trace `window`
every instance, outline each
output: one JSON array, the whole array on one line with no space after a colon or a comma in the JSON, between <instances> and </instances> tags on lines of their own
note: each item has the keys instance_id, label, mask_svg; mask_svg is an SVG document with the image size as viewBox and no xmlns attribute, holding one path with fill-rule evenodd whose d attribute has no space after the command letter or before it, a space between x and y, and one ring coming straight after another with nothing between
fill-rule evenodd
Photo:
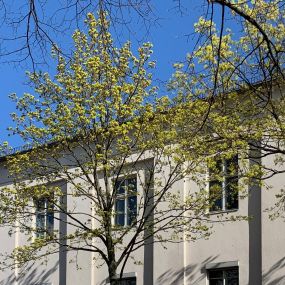
<instances>
[{"instance_id":1,"label":"window","mask_svg":"<svg viewBox=\"0 0 285 285\"><path fill-rule=\"evenodd\" d=\"M137 181L136 177L132 177L134 178L129 178L122 180L117 181L115 185L116 196L115 205L115 224L121 226L127 226L131 224L136 221L137 209Z\"/></svg>"},{"instance_id":2,"label":"window","mask_svg":"<svg viewBox=\"0 0 285 285\"><path fill-rule=\"evenodd\" d=\"M46 197L42 197L34 200L36 211L35 210L36 218L36 237L40 238L44 237L48 234L52 234L54 226L54 214L53 205L51 199L51 198Z\"/></svg>"},{"instance_id":3,"label":"window","mask_svg":"<svg viewBox=\"0 0 285 285\"><path fill-rule=\"evenodd\" d=\"M136 277L126 277L124 278L123 278L115 283L117 284L115 285L136 285Z\"/></svg>"},{"instance_id":4,"label":"window","mask_svg":"<svg viewBox=\"0 0 285 285\"><path fill-rule=\"evenodd\" d=\"M239 283L239 272L238 267L231 267L233 268L228 268L216 269L208 270L208 275L209 285L238 285Z\"/></svg>"},{"instance_id":5,"label":"window","mask_svg":"<svg viewBox=\"0 0 285 285\"><path fill-rule=\"evenodd\" d=\"M210 182L209 183L210 207L210 211L220 211L238 209L238 188L237 190L238 182L238 156L236 155L230 159L222 160L217 160L215 167L209 169Z\"/></svg>"}]
</instances>

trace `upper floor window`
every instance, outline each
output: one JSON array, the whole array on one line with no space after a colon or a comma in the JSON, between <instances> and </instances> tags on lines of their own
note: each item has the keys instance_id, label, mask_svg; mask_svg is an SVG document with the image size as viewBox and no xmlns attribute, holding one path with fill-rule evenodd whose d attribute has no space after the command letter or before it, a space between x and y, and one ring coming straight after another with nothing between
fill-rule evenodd
<instances>
[{"instance_id":1,"label":"upper floor window","mask_svg":"<svg viewBox=\"0 0 285 285\"><path fill-rule=\"evenodd\" d=\"M238 267L231 267L233 268L229 268L213 269L208 271L208 273L209 285L238 285L239 283L239 272Z\"/></svg>"},{"instance_id":2,"label":"upper floor window","mask_svg":"<svg viewBox=\"0 0 285 285\"><path fill-rule=\"evenodd\" d=\"M34 199L35 208L36 222L36 237L41 238L39 237L44 237L48 234L52 234L52 233L54 229L54 213L53 204L50 197L42 197L40 198Z\"/></svg>"},{"instance_id":3,"label":"upper floor window","mask_svg":"<svg viewBox=\"0 0 285 285\"><path fill-rule=\"evenodd\" d=\"M132 224L132 223L136 221L137 211L137 181L136 177L126 178L127 179L118 180L115 184L116 197L115 204L115 224L121 226L128 226Z\"/></svg>"},{"instance_id":4,"label":"upper floor window","mask_svg":"<svg viewBox=\"0 0 285 285\"><path fill-rule=\"evenodd\" d=\"M217 160L215 167L209 169L209 174L210 180L209 184L210 206L210 211L224 211L229 210L238 209L238 156L236 155L229 159L221 160Z\"/></svg>"}]
</instances>

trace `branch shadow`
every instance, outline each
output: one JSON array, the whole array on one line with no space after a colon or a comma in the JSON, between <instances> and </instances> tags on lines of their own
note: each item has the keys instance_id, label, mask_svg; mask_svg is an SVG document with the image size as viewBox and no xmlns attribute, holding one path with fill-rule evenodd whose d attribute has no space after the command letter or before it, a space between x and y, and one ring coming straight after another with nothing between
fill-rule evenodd
<instances>
[{"instance_id":1,"label":"branch shadow","mask_svg":"<svg viewBox=\"0 0 285 285\"><path fill-rule=\"evenodd\" d=\"M38 268L40 266L37 266L31 265L25 268L24 272L21 272L19 277L18 277L16 281L16 277L14 273L10 274L5 280L0 281L0 285L11 285L16 283L17 280L19 284L37 285L41 284L42 285L46 285L51 284L50 278L52 274L58 270L59 262L58 260L55 265L52 268L45 270L40 271Z\"/></svg>"},{"instance_id":2,"label":"branch shadow","mask_svg":"<svg viewBox=\"0 0 285 285\"><path fill-rule=\"evenodd\" d=\"M184 278L185 275L188 283L193 285L199 282L205 278L206 274L205 265L209 263L214 261L218 256L214 256L206 259L201 263L197 264L191 264L179 270L171 270L167 271L159 276L154 284L159 285L166 285L164 284L173 285L179 285L183 284ZM199 276L198 278L196 277Z\"/></svg>"},{"instance_id":3,"label":"branch shadow","mask_svg":"<svg viewBox=\"0 0 285 285\"><path fill-rule=\"evenodd\" d=\"M262 277L263 281L263 284L268 285L285 284L285 277L284 273L285 265L285 257L284 257L279 260L273 265L271 266L269 270L264 273L263 273ZM279 272L280 270L283 274L283 276L278 275L280 276L274 278L274 275Z\"/></svg>"}]
</instances>

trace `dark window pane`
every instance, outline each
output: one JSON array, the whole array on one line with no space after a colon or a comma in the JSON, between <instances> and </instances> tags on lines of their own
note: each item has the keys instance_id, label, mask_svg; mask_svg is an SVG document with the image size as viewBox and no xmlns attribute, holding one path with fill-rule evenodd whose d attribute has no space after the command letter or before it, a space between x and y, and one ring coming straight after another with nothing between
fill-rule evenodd
<instances>
[{"instance_id":1,"label":"dark window pane","mask_svg":"<svg viewBox=\"0 0 285 285\"><path fill-rule=\"evenodd\" d=\"M238 209L238 156L234 156L233 158L226 160L225 165L225 175L226 173L225 182L225 193L226 203L225 208L228 209Z\"/></svg>"},{"instance_id":2,"label":"dark window pane","mask_svg":"<svg viewBox=\"0 0 285 285\"><path fill-rule=\"evenodd\" d=\"M238 278L238 268L232 268L234 269L229 269L225 270L226 276L228 278Z\"/></svg>"},{"instance_id":3,"label":"dark window pane","mask_svg":"<svg viewBox=\"0 0 285 285\"><path fill-rule=\"evenodd\" d=\"M39 214L41 213L37 214L36 219L36 225L37 229L42 230L45 228L45 214Z\"/></svg>"},{"instance_id":4,"label":"dark window pane","mask_svg":"<svg viewBox=\"0 0 285 285\"><path fill-rule=\"evenodd\" d=\"M225 196L226 198L226 209L238 209L238 187L237 189L238 183L238 178L236 177L226 178Z\"/></svg>"},{"instance_id":5,"label":"dark window pane","mask_svg":"<svg viewBox=\"0 0 285 285\"><path fill-rule=\"evenodd\" d=\"M125 184L125 180L119 180L121 181L117 181L115 185L116 193L117 195L124 194L125 194L126 185Z\"/></svg>"},{"instance_id":6,"label":"dark window pane","mask_svg":"<svg viewBox=\"0 0 285 285\"><path fill-rule=\"evenodd\" d=\"M223 271L221 270L210 270L209 273L209 278L211 279L213 278L218 279L216 278L220 279L223 279Z\"/></svg>"},{"instance_id":7,"label":"dark window pane","mask_svg":"<svg viewBox=\"0 0 285 285\"><path fill-rule=\"evenodd\" d=\"M225 169L227 176L236 176L238 172L238 157L236 154L235 156L229 159L225 160Z\"/></svg>"},{"instance_id":8,"label":"dark window pane","mask_svg":"<svg viewBox=\"0 0 285 285\"><path fill-rule=\"evenodd\" d=\"M116 202L116 206L115 208L116 212L120 212L124 213L125 211L125 200L121 199L117 199Z\"/></svg>"},{"instance_id":9,"label":"dark window pane","mask_svg":"<svg viewBox=\"0 0 285 285\"><path fill-rule=\"evenodd\" d=\"M128 225L130 225L136 220L137 210L137 196L131 196L129 197L128 198Z\"/></svg>"},{"instance_id":10,"label":"dark window pane","mask_svg":"<svg viewBox=\"0 0 285 285\"><path fill-rule=\"evenodd\" d=\"M136 277L133 277L129 278L122 278L122 279L117 281L116 284L117 285L136 285Z\"/></svg>"},{"instance_id":11,"label":"dark window pane","mask_svg":"<svg viewBox=\"0 0 285 285\"><path fill-rule=\"evenodd\" d=\"M221 160L217 160L214 168L210 168L209 171L210 180L209 185L209 190L210 202L211 208L210 206L210 211L215 211L222 210L223 208L223 188L222 181L221 181L223 169L223 165Z\"/></svg>"},{"instance_id":12,"label":"dark window pane","mask_svg":"<svg viewBox=\"0 0 285 285\"><path fill-rule=\"evenodd\" d=\"M221 270L213 270L209 271L209 285L223 285L223 271Z\"/></svg>"},{"instance_id":13,"label":"dark window pane","mask_svg":"<svg viewBox=\"0 0 285 285\"><path fill-rule=\"evenodd\" d=\"M41 199L36 199L36 203L35 201L36 206L36 210L37 212L44 211L46 208L46 199L44 198L39 198Z\"/></svg>"},{"instance_id":14,"label":"dark window pane","mask_svg":"<svg viewBox=\"0 0 285 285\"><path fill-rule=\"evenodd\" d=\"M209 285L223 285L223 280L209 280Z\"/></svg>"},{"instance_id":15,"label":"dark window pane","mask_svg":"<svg viewBox=\"0 0 285 285\"><path fill-rule=\"evenodd\" d=\"M237 267L236 269L229 269L225 271L225 273L226 285L238 285L239 283L239 275Z\"/></svg>"},{"instance_id":16,"label":"dark window pane","mask_svg":"<svg viewBox=\"0 0 285 285\"><path fill-rule=\"evenodd\" d=\"M222 183L217 181L210 181L209 188L210 194L210 202L211 208L210 206L210 211L215 211L224 209L223 208L223 192Z\"/></svg>"},{"instance_id":17,"label":"dark window pane","mask_svg":"<svg viewBox=\"0 0 285 285\"><path fill-rule=\"evenodd\" d=\"M125 224L124 219L125 221L125 200L123 199L117 199L116 201L115 208L116 212L115 223L118 225L124 226Z\"/></svg>"},{"instance_id":18,"label":"dark window pane","mask_svg":"<svg viewBox=\"0 0 285 285\"><path fill-rule=\"evenodd\" d=\"M47 229L48 233L52 233L53 232L54 224L54 216L53 212L48 212L46 217L47 219Z\"/></svg>"},{"instance_id":19,"label":"dark window pane","mask_svg":"<svg viewBox=\"0 0 285 285\"><path fill-rule=\"evenodd\" d=\"M44 236L45 228L45 214L43 213L38 213L36 216L36 236L38 237L42 237Z\"/></svg>"},{"instance_id":20,"label":"dark window pane","mask_svg":"<svg viewBox=\"0 0 285 285\"><path fill-rule=\"evenodd\" d=\"M116 216L115 221L116 225L123 226L125 225L124 218L125 218L125 214L123 213L117 213Z\"/></svg>"},{"instance_id":21,"label":"dark window pane","mask_svg":"<svg viewBox=\"0 0 285 285\"><path fill-rule=\"evenodd\" d=\"M137 192L137 179L135 178L129 178L127 181L128 190L128 194L133 194Z\"/></svg>"}]
</instances>

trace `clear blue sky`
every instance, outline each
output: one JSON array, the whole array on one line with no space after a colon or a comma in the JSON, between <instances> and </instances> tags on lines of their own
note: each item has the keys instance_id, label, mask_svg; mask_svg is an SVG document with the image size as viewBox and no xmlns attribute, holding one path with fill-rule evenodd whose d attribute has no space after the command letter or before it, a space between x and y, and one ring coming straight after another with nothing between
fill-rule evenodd
<instances>
[{"instance_id":1,"label":"clear blue sky","mask_svg":"<svg viewBox=\"0 0 285 285\"><path fill-rule=\"evenodd\" d=\"M193 24L197 21L199 16L203 13L203 7L198 6L202 2L195 0L189 6L189 1L183 1L189 8L184 11L184 15L180 14L173 8L175 4L170 0L157 0L155 5L156 13L160 18L156 25L152 27L147 40L154 44L154 54L153 59L157 60L157 67L155 77L165 81L169 79L173 71L172 64L177 61L183 60L187 52L191 51L193 47L194 41L191 36L186 37L193 32ZM21 145L22 143L20 139L16 137L9 137L6 128L12 124L9 113L15 112L15 104L8 99L8 94L15 93L20 96L25 92L32 92L25 83L26 78L25 73L27 67L17 66L13 64L0 64L0 87L1 93L0 116L0 142L7 141L14 147ZM41 70L48 71L46 66L43 66ZM70 35L72 34L72 30L70 30Z\"/></svg>"}]
</instances>

